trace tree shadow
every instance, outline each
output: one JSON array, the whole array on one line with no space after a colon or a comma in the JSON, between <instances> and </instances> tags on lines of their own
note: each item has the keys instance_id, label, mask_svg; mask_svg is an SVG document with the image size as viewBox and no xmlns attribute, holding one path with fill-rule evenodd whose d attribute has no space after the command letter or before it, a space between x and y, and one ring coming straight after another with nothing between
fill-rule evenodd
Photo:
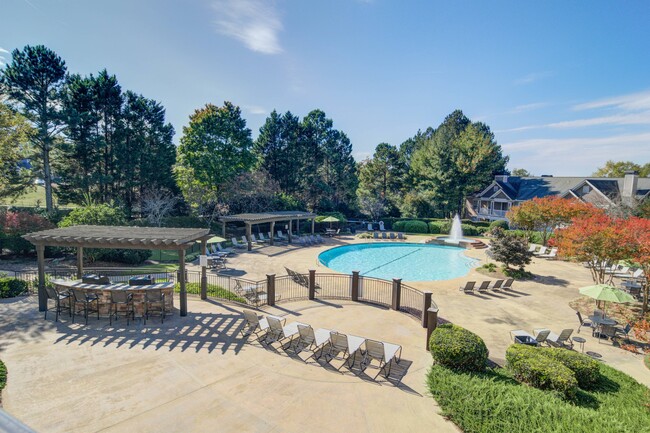
<instances>
[{"instance_id":1,"label":"tree shadow","mask_svg":"<svg viewBox=\"0 0 650 433\"><path fill-rule=\"evenodd\" d=\"M554 286L567 287L571 283L567 280L563 279L550 275L536 275L534 279L537 282L546 285Z\"/></svg>"}]
</instances>

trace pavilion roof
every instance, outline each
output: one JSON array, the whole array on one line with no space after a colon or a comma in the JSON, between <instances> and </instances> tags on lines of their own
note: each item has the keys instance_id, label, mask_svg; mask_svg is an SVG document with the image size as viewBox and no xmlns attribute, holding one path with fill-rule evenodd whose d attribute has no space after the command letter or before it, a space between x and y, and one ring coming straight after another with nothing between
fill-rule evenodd
<instances>
[{"instance_id":1,"label":"pavilion roof","mask_svg":"<svg viewBox=\"0 0 650 433\"><path fill-rule=\"evenodd\" d=\"M310 212L298 211L272 211L274 212L256 213L246 213L223 216L219 218L219 221L224 222L229 222L236 221L255 224L276 221L281 221L297 219L307 219L314 218L318 215Z\"/></svg>"},{"instance_id":2,"label":"pavilion roof","mask_svg":"<svg viewBox=\"0 0 650 433\"><path fill-rule=\"evenodd\" d=\"M35 245L70 247L142 249L158 249L175 250L189 248L197 240L206 239L211 236L208 228L168 228L150 227L77 225L69 227L52 229L27 234L22 237Z\"/></svg>"}]
</instances>

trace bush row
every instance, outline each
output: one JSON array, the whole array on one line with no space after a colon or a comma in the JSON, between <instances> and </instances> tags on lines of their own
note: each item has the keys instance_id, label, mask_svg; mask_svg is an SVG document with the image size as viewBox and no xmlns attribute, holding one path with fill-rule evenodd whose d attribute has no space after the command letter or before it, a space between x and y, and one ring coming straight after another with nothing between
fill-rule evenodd
<instances>
[{"instance_id":1,"label":"bush row","mask_svg":"<svg viewBox=\"0 0 650 433\"><path fill-rule=\"evenodd\" d=\"M450 323L446 323L438 326L433 332L429 341L429 345L430 351L435 361L444 366L455 370L466 371L482 371L485 369L489 352L484 342L480 337L466 329Z\"/></svg>"},{"instance_id":2,"label":"bush row","mask_svg":"<svg viewBox=\"0 0 650 433\"><path fill-rule=\"evenodd\" d=\"M575 398L578 387L589 390L599 379L599 367L597 362L583 354L558 348L540 348L523 345L513 344L506 350L506 357L507 365L517 379L525 383L540 389L557 391L570 399Z\"/></svg>"},{"instance_id":3,"label":"bush row","mask_svg":"<svg viewBox=\"0 0 650 433\"><path fill-rule=\"evenodd\" d=\"M17 296L27 292L28 288L28 282L14 278L1 277L0 280L0 298L9 298Z\"/></svg>"}]
</instances>

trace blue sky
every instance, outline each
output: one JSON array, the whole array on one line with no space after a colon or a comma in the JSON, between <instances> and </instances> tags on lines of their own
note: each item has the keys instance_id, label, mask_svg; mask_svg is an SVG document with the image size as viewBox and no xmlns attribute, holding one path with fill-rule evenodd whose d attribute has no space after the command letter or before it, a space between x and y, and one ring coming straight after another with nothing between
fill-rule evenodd
<instances>
[{"instance_id":1,"label":"blue sky","mask_svg":"<svg viewBox=\"0 0 650 433\"><path fill-rule=\"evenodd\" d=\"M191 111L209 102L220 105L227 99L240 106L254 137L271 109L302 116L319 107L351 138L357 160L369 156L380 141L397 145L425 127L438 125L450 111L460 107L470 119L488 123L511 160L509 168L525 168L535 174L588 175L608 159L650 162L650 1L534 2L530 1L266 0L115 0L108 2L81 0L4 0L0 6L3 22L0 28L0 62L10 62L10 51L28 44L45 44L65 59L70 71L85 74L107 68L123 86L163 103L179 137Z\"/></svg>"}]
</instances>

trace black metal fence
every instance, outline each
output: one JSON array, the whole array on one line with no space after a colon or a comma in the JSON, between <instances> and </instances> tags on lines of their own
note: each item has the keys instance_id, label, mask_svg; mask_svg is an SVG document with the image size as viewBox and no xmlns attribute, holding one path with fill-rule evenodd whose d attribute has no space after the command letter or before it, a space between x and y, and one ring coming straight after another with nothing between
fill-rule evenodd
<instances>
[{"instance_id":1,"label":"black metal fence","mask_svg":"<svg viewBox=\"0 0 650 433\"><path fill-rule=\"evenodd\" d=\"M265 280L256 281L227 275L210 273L206 274L206 298L224 300L242 305L259 307L276 303L314 299L331 299L350 300L374 304L404 312L419 320L423 320L426 313L425 294L421 291L406 285L397 280L392 281L375 278L333 273L317 273L311 270L309 274L298 274L275 276L268 276ZM176 283L178 279L177 272L149 272L133 268L86 268L86 272L109 276L113 282L126 282L130 277L140 275L151 275L158 281L168 281ZM197 271L186 271L186 290L188 295L202 296L201 287L202 273ZM30 292L35 293L38 282L38 273L33 271L4 272L10 277L14 277L28 282ZM46 272L47 279L76 279L76 269L53 269ZM430 305L435 307L435 302Z\"/></svg>"}]
</instances>

